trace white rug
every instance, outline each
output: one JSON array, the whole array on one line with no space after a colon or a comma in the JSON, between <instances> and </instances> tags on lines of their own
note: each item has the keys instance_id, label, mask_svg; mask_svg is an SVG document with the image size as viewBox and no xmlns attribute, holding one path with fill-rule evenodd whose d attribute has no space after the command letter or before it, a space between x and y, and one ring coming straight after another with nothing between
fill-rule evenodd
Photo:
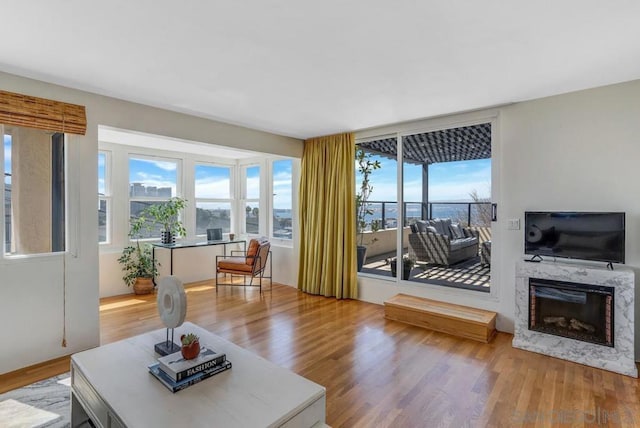
<instances>
[{"instance_id":1,"label":"white rug","mask_svg":"<svg viewBox=\"0 0 640 428\"><path fill-rule=\"evenodd\" d=\"M29 427L48 428L61 428L70 426L70 373L59 375L0 395L0 428L25 428Z\"/></svg>"}]
</instances>

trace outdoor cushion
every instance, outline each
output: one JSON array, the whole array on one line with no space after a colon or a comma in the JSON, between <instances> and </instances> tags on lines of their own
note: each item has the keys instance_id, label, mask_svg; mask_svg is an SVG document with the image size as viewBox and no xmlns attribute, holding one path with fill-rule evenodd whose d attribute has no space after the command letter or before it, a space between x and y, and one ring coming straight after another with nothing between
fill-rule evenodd
<instances>
[{"instance_id":1,"label":"outdoor cushion","mask_svg":"<svg viewBox=\"0 0 640 428\"><path fill-rule=\"evenodd\" d=\"M435 228L436 229L436 233L443 235L448 235L448 233L445 233L443 228L442 225L442 219L433 219L429 221L429 225Z\"/></svg>"},{"instance_id":2,"label":"outdoor cushion","mask_svg":"<svg viewBox=\"0 0 640 428\"><path fill-rule=\"evenodd\" d=\"M455 239L454 238L451 233L450 228L452 222L450 218L445 218L447 219L442 219L442 227L443 233L441 234L449 236L451 239Z\"/></svg>"},{"instance_id":3,"label":"outdoor cushion","mask_svg":"<svg viewBox=\"0 0 640 428\"><path fill-rule=\"evenodd\" d=\"M451 235L453 239L457 239L464 238L465 236L463 231L460 225L458 224L452 224L451 223L450 228Z\"/></svg>"},{"instance_id":4,"label":"outdoor cushion","mask_svg":"<svg viewBox=\"0 0 640 428\"><path fill-rule=\"evenodd\" d=\"M478 241L477 238L473 237L475 238L466 238L458 239L451 241L450 242L450 249L452 252L459 249L474 245L477 245Z\"/></svg>"},{"instance_id":5,"label":"outdoor cushion","mask_svg":"<svg viewBox=\"0 0 640 428\"><path fill-rule=\"evenodd\" d=\"M437 231L435 227L431 226L427 226L426 229L427 232L431 232L432 233L437 234Z\"/></svg>"},{"instance_id":6,"label":"outdoor cushion","mask_svg":"<svg viewBox=\"0 0 640 428\"><path fill-rule=\"evenodd\" d=\"M426 232L427 222L421 220L417 220L415 224L416 224L417 232L421 232L422 233Z\"/></svg>"},{"instance_id":7,"label":"outdoor cushion","mask_svg":"<svg viewBox=\"0 0 640 428\"><path fill-rule=\"evenodd\" d=\"M416 233L418 232L417 227L415 223L411 223L413 224L410 224L411 231L412 233Z\"/></svg>"}]
</instances>

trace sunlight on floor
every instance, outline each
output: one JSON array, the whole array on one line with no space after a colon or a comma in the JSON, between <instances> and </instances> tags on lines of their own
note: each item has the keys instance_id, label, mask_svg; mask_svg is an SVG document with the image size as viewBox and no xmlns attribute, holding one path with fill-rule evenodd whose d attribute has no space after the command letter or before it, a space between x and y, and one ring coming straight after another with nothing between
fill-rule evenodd
<instances>
[{"instance_id":1,"label":"sunlight on floor","mask_svg":"<svg viewBox=\"0 0 640 428\"><path fill-rule=\"evenodd\" d=\"M101 311L115 309L119 308L126 307L143 303L147 302L143 300L133 299L129 299L131 300L121 301L122 302L109 303L101 304L99 310Z\"/></svg>"},{"instance_id":2,"label":"sunlight on floor","mask_svg":"<svg viewBox=\"0 0 640 428\"><path fill-rule=\"evenodd\" d=\"M185 291L186 293L195 292L205 291L214 289L214 286L208 286L202 285L204 286L197 286L189 287L185 287Z\"/></svg>"},{"instance_id":3,"label":"sunlight on floor","mask_svg":"<svg viewBox=\"0 0 640 428\"><path fill-rule=\"evenodd\" d=\"M8 399L0 403L0 420L3 428L24 427L34 427L46 424L62 418L62 416L54 413L39 409L35 407L27 405L12 399Z\"/></svg>"}]
</instances>

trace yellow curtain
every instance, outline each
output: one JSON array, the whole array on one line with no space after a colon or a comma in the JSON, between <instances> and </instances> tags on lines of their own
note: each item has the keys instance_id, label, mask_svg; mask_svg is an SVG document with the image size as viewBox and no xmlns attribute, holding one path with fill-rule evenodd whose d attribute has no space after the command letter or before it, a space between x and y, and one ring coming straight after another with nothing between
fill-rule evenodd
<instances>
[{"instance_id":1,"label":"yellow curtain","mask_svg":"<svg viewBox=\"0 0 640 428\"><path fill-rule=\"evenodd\" d=\"M298 279L298 288L307 293L341 298L357 298L355 211L355 148L354 135L349 133L309 139L305 141L302 160L299 204L300 220L300 255Z\"/></svg>"}]
</instances>

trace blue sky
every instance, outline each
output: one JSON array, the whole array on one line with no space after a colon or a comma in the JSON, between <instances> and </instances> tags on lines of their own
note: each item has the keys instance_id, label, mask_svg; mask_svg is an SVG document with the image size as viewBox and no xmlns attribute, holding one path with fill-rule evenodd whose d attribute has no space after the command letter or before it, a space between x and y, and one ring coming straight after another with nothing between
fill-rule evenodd
<instances>
[{"instance_id":1,"label":"blue sky","mask_svg":"<svg viewBox=\"0 0 640 428\"><path fill-rule=\"evenodd\" d=\"M474 189L481 198L490 198L491 168L491 159L440 163L429 165L429 198L430 202L445 201L465 201L470 200L470 194ZM373 172L370 178L373 188L369 201L397 201L397 161L379 156L372 156L371 160L380 160L381 168ZM422 197L422 169L420 165L406 164L404 172L404 201L409 202L420 202ZM357 185L361 182L357 176Z\"/></svg>"},{"instance_id":2,"label":"blue sky","mask_svg":"<svg viewBox=\"0 0 640 428\"><path fill-rule=\"evenodd\" d=\"M8 135L4 135L4 172L7 173L11 173L11 137Z\"/></svg>"}]
</instances>

